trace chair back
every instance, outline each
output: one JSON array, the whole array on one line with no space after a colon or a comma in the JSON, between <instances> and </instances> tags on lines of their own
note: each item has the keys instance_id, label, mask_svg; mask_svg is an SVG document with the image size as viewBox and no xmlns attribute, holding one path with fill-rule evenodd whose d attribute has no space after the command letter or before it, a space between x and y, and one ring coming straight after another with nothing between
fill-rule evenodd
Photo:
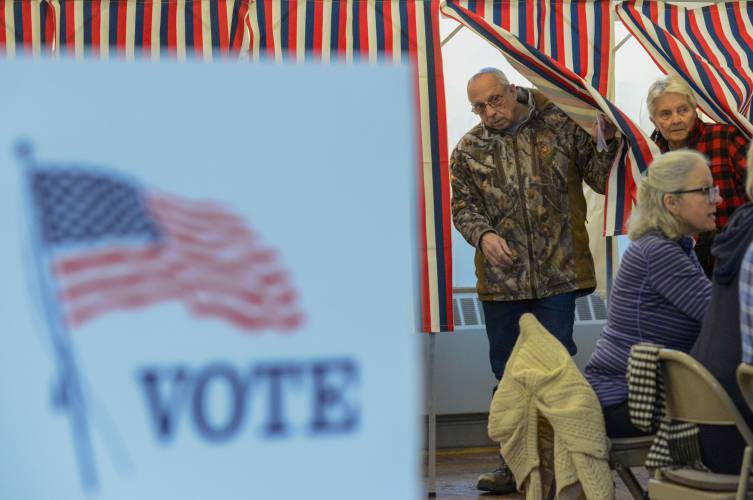
<instances>
[{"instance_id":1,"label":"chair back","mask_svg":"<svg viewBox=\"0 0 753 500\"><path fill-rule=\"evenodd\" d=\"M753 446L753 434L728 395L715 378L701 364L686 353L669 349L661 349L659 353L664 381L667 417L673 420L702 424L719 425L735 425L749 446Z\"/></svg>"},{"instance_id":2,"label":"chair back","mask_svg":"<svg viewBox=\"0 0 753 500\"><path fill-rule=\"evenodd\" d=\"M738 385L742 394L752 412L753 410L753 365L742 363L738 366L737 375Z\"/></svg>"}]
</instances>

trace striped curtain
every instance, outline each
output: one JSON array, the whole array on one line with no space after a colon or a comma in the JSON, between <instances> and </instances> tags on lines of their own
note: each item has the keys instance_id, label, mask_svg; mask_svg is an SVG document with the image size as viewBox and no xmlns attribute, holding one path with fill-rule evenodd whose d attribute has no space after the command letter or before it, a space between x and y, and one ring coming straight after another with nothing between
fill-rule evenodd
<instances>
[{"instance_id":1,"label":"striped curtain","mask_svg":"<svg viewBox=\"0 0 753 500\"><path fill-rule=\"evenodd\" d=\"M79 57L86 55L105 58L112 56L131 58L136 56L157 59L164 55L184 59L189 52L207 60L215 56L231 55L237 57L247 53L250 40L246 27L248 0L169 0L0 0L0 30L0 51L6 55L51 53Z\"/></svg>"},{"instance_id":2,"label":"striped curtain","mask_svg":"<svg viewBox=\"0 0 753 500\"><path fill-rule=\"evenodd\" d=\"M418 232L421 297L421 329L427 333L453 330L448 156L443 74L439 35L439 0L74 0L0 0L0 54L11 56L18 54L39 55L43 52L73 56L144 58L176 57L183 60L189 53L208 60L218 55L281 62L295 61L411 63L416 103L418 154Z\"/></svg>"},{"instance_id":3,"label":"striped curtain","mask_svg":"<svg viewBox=\"0 0 753 500\"><path fill-rule=\"evenodd\" d=\"M659 151L643 131L606 97L611 93L612 62L610 57L612 17L609 0L530 0L491 1L447 0L442 9L445 14L461 23L481 36L502 52L513 66L582 127L590 131L598 111L604 113L625 137L627 142L611 171L607 189L604 235L623 235L635 198L636 180Z\"/></svg>"},{"instance_id":4,"label":"striped curtain","mask_svg":"<svg viewBox=\"0 0 753 500\"><path fill-rule=\"evenodd\" d=\"M629 30L649 53L659 68L665 73L675 73L681 76L691 87L701 109L715 121L734 125L748 138L753 137L751 98L753 87L753 3L744 0L721 3L693 9L688 9L660 1L630 0L617 5L618 15Z\"/></svg>"},{"instance_id":5,"label":"striped curtain","mask_svg":"<svg viewBox=\"0 0 753 500\"><path fill-rule=\"evenodd\" d=\"M612 97L614 84L613 73L613 63L610 52L612 33L612 17L609 1L547 0L448 0L448 4L453 4L484 19L487 23L503 29L528 45L570 69L606 97Z\"/></svg>"},{"instance_id":6,"label":"striped curtain","mask_svg":"<svg viewBox=\"0 0 753 500\"><path fill-rule=\"evenodd\" d=\"M10 0L0 0L0 55L10 57L18 55L27 56L39 56L43 50L50 51L54 45L55 29L55 17L51 15L49 3L45 0L30 0L26 1Z\"/></svg>"}]
</instances>

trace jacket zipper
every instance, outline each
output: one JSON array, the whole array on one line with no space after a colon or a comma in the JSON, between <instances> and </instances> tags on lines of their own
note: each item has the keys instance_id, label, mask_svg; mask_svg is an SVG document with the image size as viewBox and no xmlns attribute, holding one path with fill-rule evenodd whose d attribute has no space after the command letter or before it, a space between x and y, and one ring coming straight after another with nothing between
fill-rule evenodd
<instances>
[{"instance_id":1,"label":"jacket zipper","mask_svg":"<svg viewBox=\"0 0 753 500\"><path fill-rule=\"evenodd\" d=\"M513 138L513 144L515 160L515 165L517 174L524 221L526 229L526 236L529 258L529 274L531 291L534 299L538 298L536 292L534 275L535 271L534 266L532 234L531 224L528 217L528 212L523 182L519 160L518 147L518 136L520 130L518 130Z\"/></svg>"}]
</instances>

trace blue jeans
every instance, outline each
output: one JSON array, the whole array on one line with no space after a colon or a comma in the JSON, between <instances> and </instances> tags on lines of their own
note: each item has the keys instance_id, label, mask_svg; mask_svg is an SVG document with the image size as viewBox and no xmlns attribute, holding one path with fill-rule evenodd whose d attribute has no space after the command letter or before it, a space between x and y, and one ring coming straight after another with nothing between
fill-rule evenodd
<instances>
[{"instance_id":1,"label":"blue jeans","mask_svg":"<svg viewBox=\"0 0 753 500\"><path fill-rule=\"evenodd\" d=\"M487 335L489 340L489 354L492 370L497 380L501 379L507 362L519 335L519 320L522 314L529 312L535 315L539 322L562 343L572 356L578 351L573 339L573 332L576 292L569 292L545 298L514 301L482 301L485 318Z\"/></svg>"}]
</instances>

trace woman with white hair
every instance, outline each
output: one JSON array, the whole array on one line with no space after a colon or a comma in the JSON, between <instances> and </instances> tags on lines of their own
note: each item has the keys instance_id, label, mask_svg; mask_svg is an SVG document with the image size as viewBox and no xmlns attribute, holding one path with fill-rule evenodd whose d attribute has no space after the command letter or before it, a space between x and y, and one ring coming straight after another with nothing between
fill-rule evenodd
<instances>
[{"instance_id":1,"label":"woman with white hair","mask_svg":"<svg viewBox=\"0 0 753 500\"><path fill-rule=\"evenodd\" d=\"M740 391L736 378L736 369L742 359L748 362L753 361L752 353L744 357L741 341L742 326L751 322L740 312L752 311L746 303L750 294L740 293L753 285L740 275L747 250L753 241L753 203L748 202L737 209L722 232L715 237L711 252L716 261L712 278L712 290L710 306L704 318L699 337L690 354L706 367L727 392L749 425L753 426L753 416ZM705 465L715 472L733 474L739 474L742 461L745 442L734 426L721 427L700 425L701 458ZM752 149L747 156L747 172L746 192L749 199L753 200Z\"/></svg>"},{"instance_id":2,"label":"woman with white hair","mask_svg":"<svg viewBox=\"0 0 753 500\"><path fill-rule=\"evenodd\" d=\"M746 202L744 189L745 165L748 141L734 126L720 123L705 123L698 117L696 100L690 87L679 75L669 75L654 82L649 89L647 97L647 105L650 118L656 128L651 137L659 147L662 153L684 148L693 149L705 155L708 159L714 182L720 189L721 200L717 212L716 229L722 230L734 211ZM710 250L715 231L700 234L695 250L705 272L710 278L713 265Z\"/></svg>"},{"instance_id":3,"label":"woman with white hair","mask_svg":"<svg viewBox=\"0 0 753 500\"><path fill-rule=\"evenodd\" d=\"M586 377L596 392L604 412L607 435L611 437L628 437L644 434L630 423L627 406L628 390L626 375L630 348L638 342L648 342L688 352L694 344L710 300L711 286L693 251L693 236L714 229L719 192L715 185L705 157L697 152L685 149L664 154L654 160L638 187L638 206L629 224L629 236L632 242L624 254L610 297L607 322L585 371Z\"/></svg>"}]
</instances>

